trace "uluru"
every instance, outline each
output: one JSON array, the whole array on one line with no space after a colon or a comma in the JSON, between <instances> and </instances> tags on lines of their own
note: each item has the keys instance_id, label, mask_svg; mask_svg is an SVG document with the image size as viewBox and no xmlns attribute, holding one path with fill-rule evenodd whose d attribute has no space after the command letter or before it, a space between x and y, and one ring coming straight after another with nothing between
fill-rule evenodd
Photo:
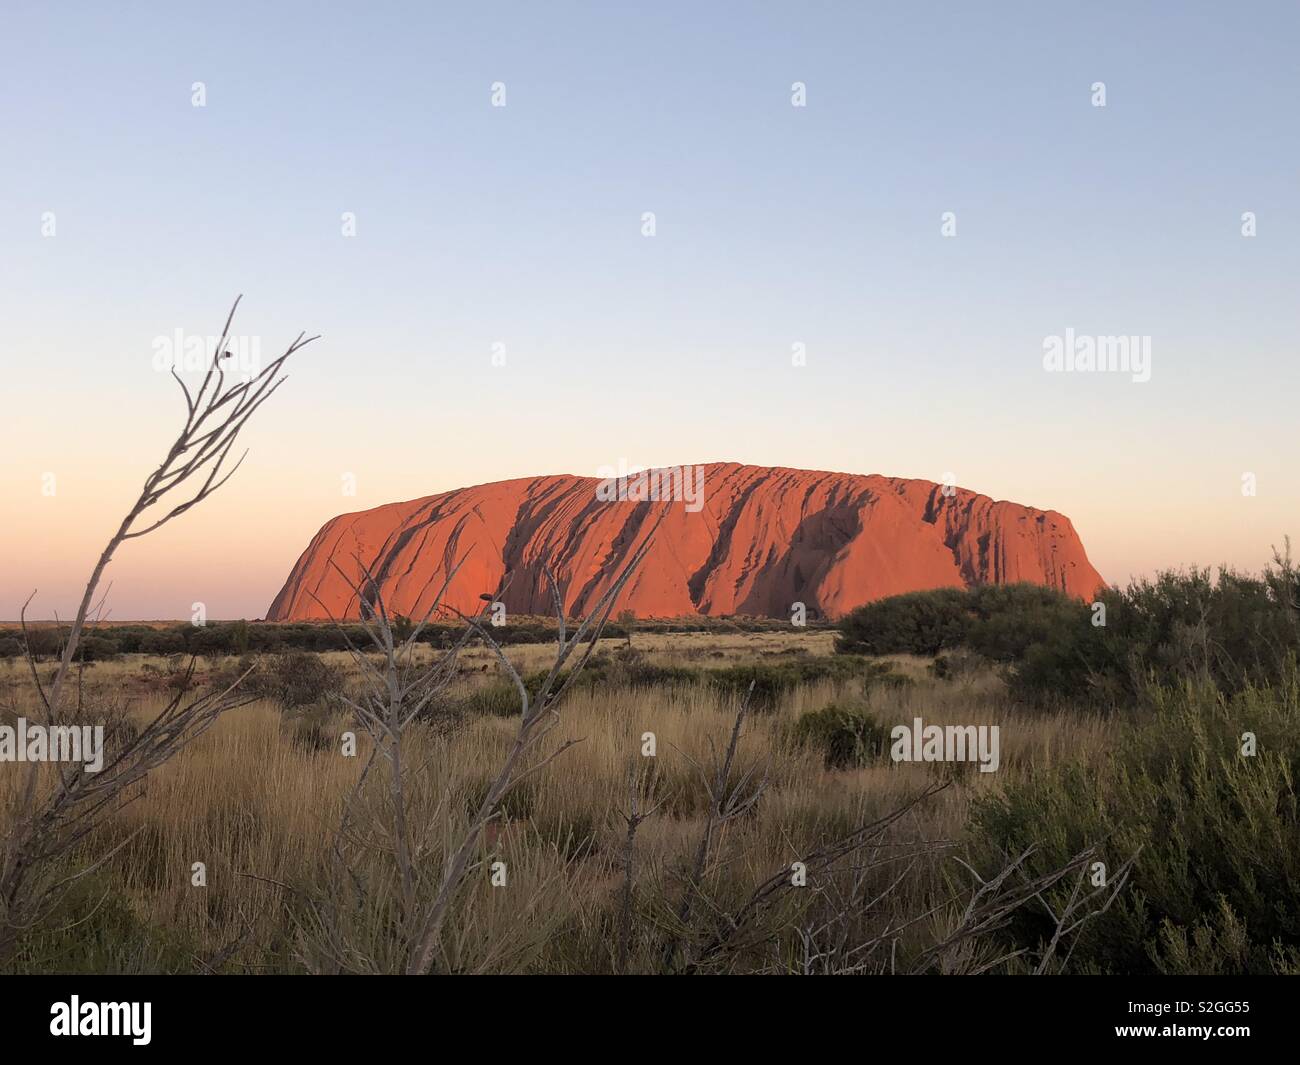
<instances>
[{"instance_id":1,"label":"uluru","mask_svg":"<svg viewBox=\"0 0 1300 1065\"><path fill-rule=\"evenodd\" d=\"M337 516L324 525L304 551L266 614L269 621L357 618L360 606L347 578L359 584L362 560L376 577L391 612L422 618L456 562L462 563L442 602L470 613L510 575L502 601L509 614L553 614L546 567L556 574L567 616L582 616L662 516L645 559L621 595L617 609L640 617L733 616L788 617L797 601L813 616L837 617L869 601L914 590L1029 581L1087 598L1104 585L1067 516L928 481L715 462L701 467L683 467L688 493L699 477L699 498L669 498L626 479L628 490L611 494L609 480L568 475L541 476L490 483Z\"/></svg>"}]
</instances>

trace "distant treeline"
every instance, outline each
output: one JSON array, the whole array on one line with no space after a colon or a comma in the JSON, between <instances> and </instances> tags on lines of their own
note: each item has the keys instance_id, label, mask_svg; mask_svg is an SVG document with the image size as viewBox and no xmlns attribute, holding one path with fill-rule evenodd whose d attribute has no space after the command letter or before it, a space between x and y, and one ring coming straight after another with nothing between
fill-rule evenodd
<instances>
[{"instance_id":1,"label":"distant treeline","mask_svg":"<svg viewBox=\"0 0 1300 1065\"><path fill-rule=\"evenodd\" d=\"M89 661L109 659L121 654L144 654L241 655L249 653L280 653L291 650L320 651L347 650L349 639L359 647L370 643L361 624L251 622L243 620L210 622L202 626L184 624L162 627L130 624L97 626L82 642L77 658ZM649 634L681 633L788 632L792 628L789 620L746 617L727 618L633 619L623 615L605 628L606 637L626 638L630 632ZM520 616L499 627L489 627L494 638L503 645L553 641L557 633L554 619ZM30 647L39 661L60 655L64 638L59 627L45 625L29 629ZM435 647L449 647L463 631L463 624L443 621L427 624L419 640ZM0 628L0 659L23 655L23 634L19 628ZM393 629L398 636L413 630L415 622L400 616ZM808 621L809 631L830 626L826 621Z\"/></svg>"},{"instance_id":2,"label":"distant treeline","mask_svg":"<svg viewBox=\"0 0 1300 1065\"><path fill-rule=\"evenodd\" d=\"M1207 680L1228 694L1250 686L1277 685L1293 668L1300 651L1300 575L1286 553L1257 576L1227 569L1171 572L1100 591L1092 602L1084 602L1045 588L1027 584L937 590L900 595L868 604L841 620L838 651L871 655L901 653L939 657L938 668L961 667L960 656L971 655L1005 666L1012 691L1028 700L1081 699L1104 705L1129 704L1148 687Z\"/></svg>"}]
</instances>

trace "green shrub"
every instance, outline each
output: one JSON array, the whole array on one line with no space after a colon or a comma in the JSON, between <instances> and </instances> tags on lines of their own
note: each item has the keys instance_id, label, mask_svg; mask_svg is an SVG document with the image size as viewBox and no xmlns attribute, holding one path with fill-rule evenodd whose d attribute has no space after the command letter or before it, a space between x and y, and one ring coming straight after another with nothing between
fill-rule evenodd
<instances>
[{"instance_id":1,"label":"green shrub","mask_svg":"<svg viewBox=\"0 0 1300 1065\"><path fill-rule=\"evenodd\" d=\"M342 675L314 653L294 651L279 655L264 665L255 676L255 688L265 697L273 701L283 710L296 710L322 703L342 686Z\"/></svg>"},{"instance_id":2,"label":"green shrub","mask_svg":"<svg viewBox=\"0 0 1300 1065\"><path fill-rule=\"evenodd\" d=\"M836 648L838 653L875 655L898 654L934 655L942 650L959 646L967 640L972 620L970 598L964 589L944 588L893 596L867 604L851 612L839 621Z\"/></svg>"},{"instance_id":3,"label":"green shrub","mask_svg":"<svg viewBox=\"0 0 1300 1065\"><path fill-rule=\"evenodd\" d=\"M157 631L149 633L140 638L139 647L140 654L169 655L183 653L186 648L185 640L181 633L174 631Z\"/></svg>"},{"instance_id":4,"label":"green shrub","mask_svg":"<svg viewBox=\"0 0 1300 1065\"><path fill-rule=\"evenodd\" d=\"M1029 646L1063 624L1088 619L1082 603L1054 590L1027 583L979 586L967 589L945 588L909 593L871 602L840 619L836 650L842 653L935 655L943 651L965 646L991 660L1004 662L1018 660Z\"/></svg>"},{"instance_id":5,"label":"green shrub","mask_svg":"<svg viewBox=\"0 0 1300 1065\"><path fill-rule=\"evenodd\" d=\"M1141 671L1161 684L1182 676L1213 680L1224 690L1237 691L1251 685L1276 682L1282 675L1288 656L1300 650L1300 612L1294 593L1295 576L1289 558L1278 558L1278 564L1257 578L1221 568L1215 581L1207 570L1160 574L1154 581L1142 580L1131 584L1118 608L1117 629L1132 646L1142 650Z\"/></svg>"},{"instance_id":6,"label":"green shrub","mask_svg":"<svg viewBox=\"0 0 1300 1065\"><path fill-rule=\"evenodd\" d=\"M1086 700L1111 706L1146 700L1147 690L1191 681L1231 693L1255 686L1278 684L1284 676L1288 659L1300 652L1299 614L1289 589L1295 579L1288 560L1279 558L1278 565L1253 578L1222 568L1214 579L1208 570L1162 573L1153 580L1135 580L1127 589L1102 591L1097 601L1105 606L1105 625L1093 625L1093 610L1084 608L1033 640L1016 662L1011 681L1012 693L1028 701Z\"/></svg>"},{"instance_id":7,"label":"green shrub","mask_svg":"<svg viewBox=\"0 0 1300 1065\"><path fill-rule=\"evenodd\" d=\"M59 629L51 627L43 628L29 629L26 638L27 646L34 658L38 661L60 655L63 648L63 635Z\"/></svg>"},{"instance_id":8,"label":"green shrub","mask_svg":"<svg viewBox=\"0 0 1300 1065\"><path fill-rule=\"evenodd\" d=\"M832 704L820 710L808 712L799 717L793 728L794 739L801 744L822 751L827 768L840 769L863 765L880 757L888 741L888 732L866 711L860 708L848 708Z\"/></svg>"},{"instance_id":9,"label":"green shrub","mask_svg":"<svg viewBox=\"0 0 1300 1065\"><path fill-rule=\"evenodd\" d=\"M463 709L465 713L477 716L482 715L506 717L518 716L521 712L521 704L518 691L514 683L507 679L495 679L473 690L463 701Z\"/></svg>"},{"instance_id":10,"label":"green shrub","mask_svg":"<svg viewBox=\"0 0 1300 1065\"><path fill-rule=\"evenodd\" d=\"M154 630L147 627L138 625L128 626L118 626L96 625L95 630L96 634L111 640L118 645L119 652L125 654L139 653L141 640Z\"/></svg>"},{"instance_id":11,"label":"green shrub","mask_svg":"<svg viewBox=\"0 0 1300 1065\"><path fill-rule=\"evenodd\" d=\"M1289 657L1300 653L1300 577L1289 559L1289 546L1260 576L1243 575L1229 569L1161 573L1154 580L1136 579L1124 590L1102 589L1091 604L1036 585L1022 584L918 592L870 603L841 619L837 651L873 654L907 653L933 655L964 649L1007 666L1011 695L1035 706L1072 700L1113 707L1144 699L1147 689L1191 679L1230 692L1279 682Z\"/></svg>"},{"instance_id":12,"label":"green shrub","mask_svg":"<svg viewBox=\"0 0 1300 1065\"><path fill-rule=\"evenodd\" d=\"M195 957L202 957L203 946L189 937L178 922L151 921L141 917L130 903L130 888L109 871L96 870L86 875L85 863L69 863L68 874L80 874L49 919L24 933L11 973L86 975L183 973L193 968Z\"/></svg>"},{"instance_id":13,"label":"green shrub","mask_svg":"<svg viewBox=\"0 0 1300 1065\"><path fill-rule=\"evenodd\" d=\"M192 654L211 656L222 655L234 653L234 637L230 628L213 623L204 627L196 627L190 632L186 647Z\"/></svg>"},{"instance_id":14,"label":"green shrub","mask_svg":"<svg viewBox=\"0 0 1300 1065\"><path fill-rule=\"evenodd\" d=\"M1098 765L1062 765L1010 783L1003 794L976 802L972 823L989 870L1033 845L1032 872L1046 873L1090 845L1098 845L1108 871L1138 853L1130 882L1109 910L1086 926L1073 950L1080 969L1126 973L1191 972L1267 973L1293 963L1300 946L1300 821L1296 782L1300 767L1300 685L1293 666L1284 684L1224 696L1207 684L1158 688L1151 692L1154 714L1124 728L1110 757ZM1041 907L1026 909L1008 931L1018 946L1033 948L1051 936L1052 923ZM1046 899L1058 910L1075 884L1062 882ZM1243 733L1256 736L1257 754L1243 755Z\"/></svg>"},{"instance_id":15,"label":"green shrub","mask_svg":"<svg viewBox=\"0 0 1300 1065\"><path fill-rule=\"evenodd\" d=\"M201 627L187 627L182 633L190 653L208 656L225 655L242 655L248 652L252 643L252 631L247 621L242 620L228 623L210 622Z\"/></svg>"},{"instance_id":16,"label":"green shrub","mask_svg":"<svg viewBox=\"0 0 1300 1065\"><path fill-rule=\"evenodd\" d=\"M1056 590L1025 583L1007 585L979 586L968 591L973 619L966 644L969 649L992 661L1006 663L1021 660L1030 648L1060 631L1090 628L1091 615L1087 605Z\"/></svg>"},{"instance_id":17,"label":"green shrub","mask_svg":"<svg viewBox=\"0 0 1300 1065\"><path fill-rule=\"evenodd\" d=\"M77 658L87 662L107 660L116 657L120 652L120 647L116 641L97 636L85 636L79 641L76 651Z\"/></svg>"}]
</instances>

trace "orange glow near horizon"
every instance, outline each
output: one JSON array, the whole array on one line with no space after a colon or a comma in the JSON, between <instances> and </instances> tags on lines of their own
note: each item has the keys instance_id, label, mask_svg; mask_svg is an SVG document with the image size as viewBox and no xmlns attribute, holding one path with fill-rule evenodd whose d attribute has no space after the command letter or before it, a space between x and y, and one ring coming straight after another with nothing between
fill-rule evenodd
<instances>
[{"instance_id":1,"label":"orange glow near horizon","mask_svg":"<svg viewBox=\"0 0 1300 1065\"><path fill-rule=\"evenodd\" d=\"M249 433L250 458L221 492L151 536L124 544L108 568L105 582L113 582L106 608L113 621L185 619L200 601L211 619L261 618L298 557L323 523L336 515L472 484L533 474L569 472L591 475L609 456L593 456L583 467L569 450L535 448L530 465L508 442L461 459L459 476L445 462L435 474L411 461L400 465L379 446L349 461L342 453L330 455L331 440L309 447L307 426L294 431L282 422L273 432L255 428ZM1166 568L1227 563L1240 569L1259 570L1296 522L1289 498L1276 494L1262 472L1258 497L1242 497L1235 472L1224 462L1220 476L1208 484L1199 465L1154 483L1118 476L1106 480L1093 476L1071 481L1051 459L1040 456L1031 467L1023 455L1013 474L957 478L960 485L1000 498L1062 512L1071 519L1094 566L1113 584ZM112 450L66 448L4 468L0 488L11 503L5 524L4 570L0 580L0 618L12 621L33 589L32 619L70 618L98 553L141 484L161 432L139 420L115 439ZM846 470L938 480L942 471L886 468ZM846 463L818 463L801 454L778 464L811 468L842 468ZM44 467L57 473L56 494L41 494ZM343 496L342 475L356 473L357 496ZM655 455L655 464L692 459ZM754 451L774 450L753 440Z\"/></svg>"}]
</instances>

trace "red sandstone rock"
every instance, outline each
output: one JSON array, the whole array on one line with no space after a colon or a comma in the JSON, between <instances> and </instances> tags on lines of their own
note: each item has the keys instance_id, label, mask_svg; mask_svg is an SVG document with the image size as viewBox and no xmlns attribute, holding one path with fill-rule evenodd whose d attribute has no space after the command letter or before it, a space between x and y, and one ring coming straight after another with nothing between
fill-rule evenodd
<instances>
[{"instance_id":1,"label":"red sandstone rock","mask_svg":"<svg viewBox=\"0 0 1300 1065\"><path fill-rule=\"evenodd\" d=\"M495 592L507 570L512 576L503 600L508 613L552 614L544 570L549 564L561 585L567 615L582 616L608 585L663 508L668 511L640 568L627 585L615 609L646 617L746 615L790 617L793 602L804 602L810 615L837 616L876 598L928 588L1028 581L1089 598L1103 583L1066 516L978 495L926 481L719 463L704 466L703 507L692 513L683 502L602 501L597 496L598 479L561 475L496 482L336 517L319 530L267 612L268 621L358 617L357 599L331 562L359 583L358 555L376 573L390 611L422 618L455 561L465 559L443 602L469 614L481 608L480 594Z\"/></svg>"}]
</instances>

